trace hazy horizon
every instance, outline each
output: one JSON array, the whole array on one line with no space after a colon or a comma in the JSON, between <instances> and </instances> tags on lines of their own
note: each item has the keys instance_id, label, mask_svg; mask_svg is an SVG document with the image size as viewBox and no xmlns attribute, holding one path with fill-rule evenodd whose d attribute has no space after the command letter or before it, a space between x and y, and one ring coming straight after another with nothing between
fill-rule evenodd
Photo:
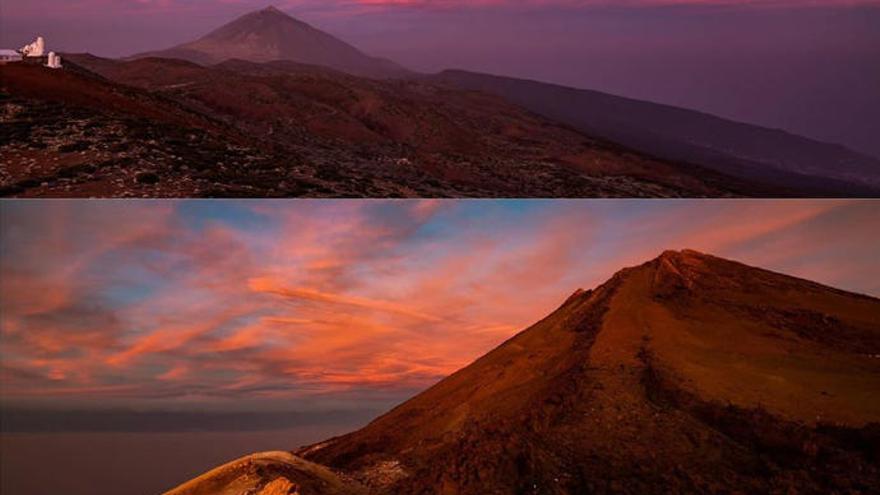
<instances>
[{"instance_id":1,"label":"hazy horizon","mask_svg":"<svg viewBox=\"0 0 880 495\"><path fill-rule=\"evenodd\" d=\"M880 59L880 3L873 1L833 2L788 1L784 2L631 1L622 6L590 1L524 2L505 1L473 3L461 2L317 2L308 1L274 2L282 10L355 45L369 54L390 58L414 70L432 72L451 68L528 78L690 108L749 123L776 128L880 156L880 91L880 66L873 62ZM230 2L111 2L93 0L72 6L57 0L38 0L24 4L4 4L0 45L16 47L41 32L57 50L115 57L168 47L198 37L240 15L272 3L245 0Z\"/></svg>"},{"instance_id":2,"label":"hazy horizon","mask_svg":"<svg viewBox=\"0 0 880 495\"><path fill-rule=\"evenodd\" d=\"M0 434L0 492L33 495L53 495L57 493L91 495L118 495L122 493L137 495L153 495L161 493L212 468L253 452L276 450L288 450L361 428L366 422L348 422L328 425L257 431L134 432L69 432ZM46 465L54 466L52 476L32 476L33 472L43 472Z\"/></svg>"}]
</instances>

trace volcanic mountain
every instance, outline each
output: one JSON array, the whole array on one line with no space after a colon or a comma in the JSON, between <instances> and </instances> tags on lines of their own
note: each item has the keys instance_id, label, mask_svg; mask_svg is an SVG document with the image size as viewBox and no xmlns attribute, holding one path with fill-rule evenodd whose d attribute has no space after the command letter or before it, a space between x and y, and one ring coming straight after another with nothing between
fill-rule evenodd
<instances>
[{"instance_id":1,"label":"volcanic mountain","mask_svg":"<svg viewBox=\"0 0 880 495\"><path fill-rule=\"evenodd\" d=\"M377 78L418 78L452 85L460 88L488 92L554 121L569 125L591 136L602 138L650 155L676 162L696 164L737 178L803 191L804 196L875 196L880 194L880 160L853 151L839 145L821 142L777 130L724 119L697 111L612 95L592 90L570 88L552 84L450 69L434 75L422 75L411 72L390 61L367 56L354 47L272 7L243 16L197 40L166 50L137 55L133 58L154 57L183 59L203 65L210 65L234 59L256 62L283 60L326 67L356 75Z\"/></svg>"},{"instance_id":2,"label":"volcanic mountain","mask_svg":"<svg viewBox=\"0 0 880 495\"><path fill-rule=\"evenodd\" d=\"M111 60L84 54L64 54L65 70L53 71L27 61L0 66L0 196L277 197L761 197L880 196L880 163L842 148L686 110L546 84L452 71L433 76L410 74L389 62L375 59L273 8L250 13L194 42L131 60Z\"/></svg>"},{"instance_id":3,"label":"volcanic mountain","mask_svg":"<svg viewBox=\"0 0 880 495\"><path fill-rule=\"evenodd\" d=\"M569 125L590 136L601 138L662 159L706 167L730 176L775 187L802 191L803 196L877 196L880 192L880 160L853 151L839 145L821 142L774 129L732 121L696 111L583 89L570 88L548 83L450 69L434 75L422 75L411 72L390 61L367 56L354 47L272 7L245 15L197 40L165 50L137 55L133 58L155 57L184 59L203 65L211 65L234 59L256 62L283 60L326 67L356 75L377 78L414 78L452 85L459 88L488 92L554 121Z\"/></svg>"},{"instance_id":4,"label":"volcanic mountain","mask_svg":"<svg viewBox=\"0 0 880 495\"><path fill-rule=\"evenodd\" d=\"M334 473L328 484L349 483L350 493L400 494L769 493L875 493L880 483L880 343L880 300L692 251L670 251L642 265L622 270L596 289L575 291L556 311L471 364L355 432L295 451L296 455ZM264 489L272 483L296 483L296 472L286 479L268 473L257 485Z\"/></svg>"},{"instance_id":5,"label":"volcanic mountain","mask_svg":"<svg viewBox=\"0 0 880 495\"><path fill-rule=\"evenodd\" d=\"M272 7L248 14L196 41L129 60L109 60L85 54L64 54L65 69L53 72L28 60L0 67L0 196L277 197L305 196L386 197L880 197L880 161L837 146L679 108L543 83L458 71L429 75L410 73L391 62L374 58Z\"/></svg>"},{"instance_id":6,"label":"volcanic mountain","mask_svg":"<svg viewBox=\"0 0 880 495\"><path fill-rule=\"evenodd\" d=\"M334 37L288 15L273 6L245 15L211 32L199 39L164 50L136 55L131 58L153 57L182 59L205 65L218 63L231 59L238 59L256 62L283 60L324 66L353 74L370 77L400 77L411 74L407 70L388 60L368 56L352 46Z\"/></svg>"}]
</instances>

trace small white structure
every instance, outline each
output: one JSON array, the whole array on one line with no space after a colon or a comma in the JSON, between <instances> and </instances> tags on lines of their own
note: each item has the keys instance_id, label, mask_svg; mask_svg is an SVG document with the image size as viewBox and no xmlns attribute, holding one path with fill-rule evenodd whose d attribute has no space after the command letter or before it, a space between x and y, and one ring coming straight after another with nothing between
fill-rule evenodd
<instances>
[{"instance_id":1,"label":"small white structure","mask_svg":"<svg viewBox=\"0 0 880 495\"><path fill-rule=\"evenodd\" d=\"M61 62L61 57L54 52L49 52L48 56L47 61L46 67L53 69L59 69L62 67Z\"/></svg>"},{"instance_id":2,"label":"small white structure","mask_svg":"<svg viewBox=\"0 0 880 495\"><path fill-rule=\"evenodd\" d=\"M22 60L22 57L20 53L14 50L8 49L0 49L0 64L6 64L12 62L18 62Z\"/></svg>"},{"instance_id":3,"label":"small white structure","mask_svg":"<svg viewBox=\"0 0 880 495\"><path fill-rule=\"evenodd\" d=\"M23 47L19 51L23 57L40 57L44 56L45 50L45 41L42 36L38 36L35 41Z\"/></svg>"}]
</instances>

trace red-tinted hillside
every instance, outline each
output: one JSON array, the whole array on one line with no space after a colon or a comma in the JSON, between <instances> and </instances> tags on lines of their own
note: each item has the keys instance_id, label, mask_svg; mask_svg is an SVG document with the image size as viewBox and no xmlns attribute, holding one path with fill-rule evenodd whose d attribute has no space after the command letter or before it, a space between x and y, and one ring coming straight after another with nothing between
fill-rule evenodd
<instances>
[{"instance_id":1,"label":"red-tinted hillside","mask_svg":"<svg viewBox=\"0 0 880 495\"><path fill-rule=\"evenodd\" d=\"M151 58L122 62L85 55L67 55L64 71L14 64L0 68L5 93L2 150L11 174L0 178L4 194L35 196L160 196L533 197L650 197L772 195L789 193L738 180L698 167L661 161L591 137L533 114L493 96L414 81L381 81L361 78L320 67L289 62L254 63L237 60L209 68L181 60ZM89 167L85 174L76 171L81 164Z\"/></svg>"},{"instance_id":2,"label":"red-tinted hillside","mask_svg":"<svg viewBox=\"0 0 880 495\"><path fill-rule=\"evenodd\" d=\"M877 461L880 447L880 301L694 252L668 252L639 267L623 270L596 290L575 292L557 311L483 357L355 433L302 449L298 454L358 478L379 493L503 494L510 493L871 493L880 483Z\"/></svg>"},{"instance_id":3,"label":"red-tinted hillside","mask_svg":"<svg viewBox=\"0 0 880 495\"><path fill-rule=\"evenodd\" d=\"M592 90L572 88L541 82L462 71L445 71L427 78L433 81L446 83L459 88L484 91L498 96L553 120L564 123L592 136L601 137L651 155L678 162L694 163L732 176L801 190L804 196L837 196L876 197L880 192L880 160L858 153L839 145L821 142L782 131L729 120L692 110L616 96Z\"/></svg>"}]
</instances>

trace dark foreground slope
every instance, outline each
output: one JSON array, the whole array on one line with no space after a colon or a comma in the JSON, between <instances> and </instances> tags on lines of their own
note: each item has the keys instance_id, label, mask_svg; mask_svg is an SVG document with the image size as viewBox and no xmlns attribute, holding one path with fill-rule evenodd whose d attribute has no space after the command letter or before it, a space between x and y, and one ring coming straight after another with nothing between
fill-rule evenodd
<instances>
[{"instance_id":1,"label":"dark foreground slope","mask_svg":"<svg viewBox=\"0 0 880 495\"><path fill-rule=\"evenodd\" d=\"M585 135L510 104L497 97L415 81L382 81L360 78L320 67L287 62L257 63L231 60L210 68L179 60L143 59L126 62L70 54L64 70L57 71L26 64L0 66L0 104L2 168L1 185L3 194L29 196L163 196L528 197L694 197L795 195L796 191L767 188L699 167L658 160Z\"/></svg>"},{"instance_id":2,"label":"dark foreground slope","mask_svg":"<svg viewBox=\"0 0 880 495\"><path fill-rule=\"evenodd\" d=\"M72 70L56 71L33 65L8 64L0 69L0 196L70 197L150 197L227 195L277 183L277 179L266 181L275 166L271 153L231 126L165 98L108 81L88 72ZM236 164L236 168L227 167L223 163Z\"/></svg>"},{"instance_id":3,"label":"dark foreground slope","mask_svg":"<svg viewBox=\"0 0 880 495\"><path fill-rule=\"evenodd\" d=\"M506 494L829 493L875 493L880 480L880 322L880 301L691 251L669 252L643 265L621 271L598 289L575 292L557 311L468 366L356 432L301 449L295 453L379 494Z\"/></svg>"},{"instance_id":4,"label":"dark foreground slope","mask_svg":"<svg viewBox=\"0 0 880 495\"><path fill-rule=\"evenodd\" d=\"M733 176L801 189L809 196L877 196L880 192L880 160L853 151L839 145L820 142L778 130L728 120L691 110L616 96L596 91L571 88L547 83L462 71L446 71L428 78L462 88L483 91L497 95L546 117L568 124L590 135L604 138L655 156L675 161L700 164Z\"/></svg>"}]
</instances>

